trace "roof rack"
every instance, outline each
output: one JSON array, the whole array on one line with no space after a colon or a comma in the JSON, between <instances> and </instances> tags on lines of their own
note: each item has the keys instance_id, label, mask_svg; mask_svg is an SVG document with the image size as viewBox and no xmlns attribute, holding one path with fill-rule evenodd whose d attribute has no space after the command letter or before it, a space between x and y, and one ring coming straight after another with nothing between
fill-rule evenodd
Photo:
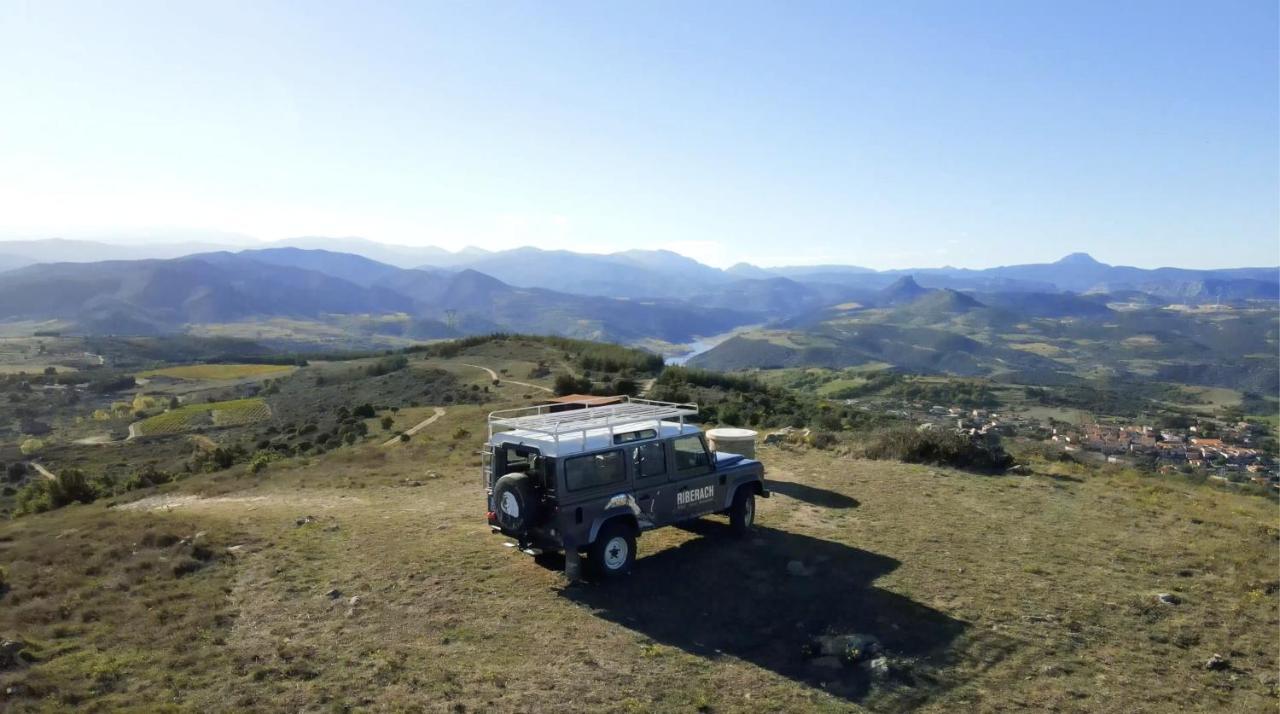
<instances>
[{"instance_id":1,"label":"roof rack","mask_svg":"<svg viewBox=\"0 0 1280 714\"><path fill-rule=\"evenodd\" d=\"M562 435L572 434L585 440L587 431L607 428L612 437L615 427L633 425L639 422L653 422L657 424L665 420L676 419L683 428L685 416L698 415L698 405L691 403L672 403L623 396L621 403L593 407L588 400L568 404L582 404L582 408L563 411L566 402L496 411L488 415L489 439L497 432L507 430L522 430L551 436L558 444ZM562 411L551 411L553 407Z\"/></svg>"}]
</instances>

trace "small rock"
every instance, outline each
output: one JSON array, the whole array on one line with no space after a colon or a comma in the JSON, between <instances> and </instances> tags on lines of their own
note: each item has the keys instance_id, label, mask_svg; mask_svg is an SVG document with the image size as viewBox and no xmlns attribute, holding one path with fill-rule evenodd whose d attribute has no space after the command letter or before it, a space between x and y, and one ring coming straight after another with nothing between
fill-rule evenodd
<instances>
[{"instance_id":1,"label":"small rock","mask_svg":"<svg viewBox=\"0 0 1280 714\"><path fill-rule=\"evenodd\" d=\"M796 560L792 560L787 563L786 568L788 573L794 576L801 577L806 577L813 574L813 569L807 567L802 561Z\"/></svg>"},{"instance_id":2,"label":"small rock","mask_svg":"<svg viewBox=\"0 0 1280 714\"><path fill-rule=\"evenodd\" d=\"M1221 656L1220 654L1214 653L1207 661L1204 666L1207 670L1218 671L1229 669L1230 665L1229 661Z\"/></svg>"},{"instance_id":3,"label":"small rock","mask_svg":"<svg viewBox=\"0 0 1280 714\"><path fill-rule=\"evenodd\" d=\"M228 553L235 554L242 553L245 547L242 543L241 545L236 545L227 547L226 550Z\"/></svg>"},{"instance_id":4,"label":"small rock","mask_svg":"<svg viewBox=\"0 0 1280 714\"><path fill-rule=\"evenodd\" d=\"M1017 464L1007 469L1008 473L1019 475L1028 475L1033 473L1032 468L1026 465L1021 464Z\"/></svg>"},{"instance_id":5,"label":"small rock","mask_svg":"<svg viewBox=\"0 0 1280 714\"><path fill-rule=\"evenodd\" d=\"M314 522L317 520L315 516L309 515L297 518L295 522L295 526L300 527Z\"/></svg>"},{"instance_id":6,"label":"small rock","mask_svg":"<svg viewBox=\"0 0 1280 714\"><path fill-rule=\"evenodd\" d=\"M353 608L357 606L362 602L360 596L352 596L349 600L349 606Z\"/></svg>"},{"instance_id":7,"label":"small rock","mask_svg":"<svg viewBox=\"0 0 1280 714\"><path fill-rule=\"evenodd\" d=\"M811 666L822 669L837 670L841 669L843 665L842 661L837 657L833 656L821 656L810 661Z\"/></svg>"},{"instance_id":8,"label":"small rock","mask_svg":"<svg viewBox=\"0 0 1280 714\"><path fill-rule=\"evenodd\" d=\"M338 599L342 594L340 590L336 588L328 590L324 595L330 599Z\"/></svg>"},{"instance_id":9,"label":"small rock","mask_svg":"<svg viewBox=\"0 0 1280 714\"><path fill-rule=\"evenodd\" d=\"M1159 593L1156 597L1159 602L1168 605L1176 605L1181 604L1182 601L1180 597L1171 593Z\"/></svg>"},{"instance_id":10,"label":"small rock","mask_svg":"<svg viewBox=\"0 0 1280 714\"><path fill-rule=\"evenodd\" d=\"M881 656L870 660L865 663L865 667L873 679L882 680L888 679L891 673L889 661L886 657Z\"/></svg>"}]
</instances>

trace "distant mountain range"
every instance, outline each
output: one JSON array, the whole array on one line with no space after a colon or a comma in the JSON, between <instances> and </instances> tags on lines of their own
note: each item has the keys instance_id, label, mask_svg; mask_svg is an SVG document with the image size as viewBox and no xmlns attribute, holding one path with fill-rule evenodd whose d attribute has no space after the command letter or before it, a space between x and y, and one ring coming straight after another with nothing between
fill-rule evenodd
<instances>
[{"instance_id":1,"label":"distant mountain range","mask_svg":"<svg viewBox=\"0 0 1280 714\"><path fill-rule=\"evenodd\" d=\"M67 331L95 334L154 334L187 330L192 326L280 317L320 321L343 315L405 315L409 324L395 323L396 335L423 339L500 330L517 330L627 342L658 340L680 343L752 322L758 315L664 299L634 300L585 296L534 288L515 287L469 268L456 271L398 268L357 255L291 248L196 254L175 259L38 264L0 273L0 321L56 321Z\"/></svg>"},{"instance_id":2,"label":"distant mountain range","mask_svg":"<svg viewBox=\"0 0 1280 714\"><path fill-rule=\"evenodd\" d=\"M298 238L265 248L183 254L180 244L122 246L69 240L11 241L0 243L0 322L56 321L69 329L97 333L149 333L183 331L194 325L284 317L305 320L330 320L339 315L364 316L403 337L423 339L503 329L557 334L634 343L656 341L680 344L748 325L803 331L840 321L934 328L946 322L948 332L971 332L995 321L1004 329L1028 319L1105 318L1119 302L1131 308L1155 308L1170 304L1276 304L1280 299L1280 268L1244 268L1227 270L1147 269L1106 265L1078 252L1052 264L1018 265L979 270L945 268L910 271L875 271L854 266L800 266L768 269L742 264L723 271L666 250L637 250L608 254L588 254L527 248L496 252L388 246L356 238ZM384 315L399 315L399 321L372 320Z\"/></svg>"},{"instance_id":3,"label":"distant mountain range","mask_svg":"<svg viewBox=\"0 0 1280 714\"><path fill-rule=\"evenodd\" d=\"M828 305L743 332L690 359L689 365L721 370L799 367L842 368L861 365L886 365L909 372L980 376L1022 384L1070 384L1101 376L1160 381L1182 381L1273 394L1280 388L1280 312L1274 299L1241 301L1234 307L1170 305L1168 301L1146 293L1002 292L959 291L949 288L925 288L908 275L856 302Z\"/></svg>"},{"instance_id":4,"label":"distant mountain range","mask_svg":"<svg viewBox=\"0 0 1280 714\"><path fill-rule=\"evenodd\" d=\"M666 250L633 250L604 255L527 247L494 252L472 247L453 252L431 246L417 247L384 244L356 237L310 237L288 239L263 245L263 249L298 248L356 255L393 267L433 270L476 270L515 287L542 288L566 293L629 298L691 298L743 280L776 281L755 289L774 293L779 301L803 302L813 289L825 295L869 295L908 275L924 288L949 288L962 291L1114 293L1131 291L1176 301L1205 302L1280 298L1280 266L1206 270L1179 268L1148 269L1104 264L1083 253L1073 253L1053 263L1004 266L978 270L946 267L878 271L859 266L823 265L762 268L744 262L722 270ZM218 245L202 234L204 241L126 244L60 239L0 241L0 271L41 263L174 258L208 252L244 250L244 245Z\"/></svg>"}]
</instances>

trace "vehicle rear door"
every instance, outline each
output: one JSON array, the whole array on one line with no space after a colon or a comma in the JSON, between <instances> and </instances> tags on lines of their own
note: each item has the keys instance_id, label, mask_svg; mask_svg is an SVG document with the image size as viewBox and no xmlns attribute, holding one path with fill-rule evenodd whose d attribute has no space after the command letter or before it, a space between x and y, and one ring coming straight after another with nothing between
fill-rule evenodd
<instances>
[{"instance_id":1,"label":"vehicle rear door","mask_svg":"<svg viewBox=\"0 0 1280 714\"><path fill-rule=\"evenodd\" d=\"M669 523L708 514L715 511L722 498L711 455L700 432L676 437L667 442L669 457L668 488L664 489L657 509Z\"/></svg>"}]
</instances>

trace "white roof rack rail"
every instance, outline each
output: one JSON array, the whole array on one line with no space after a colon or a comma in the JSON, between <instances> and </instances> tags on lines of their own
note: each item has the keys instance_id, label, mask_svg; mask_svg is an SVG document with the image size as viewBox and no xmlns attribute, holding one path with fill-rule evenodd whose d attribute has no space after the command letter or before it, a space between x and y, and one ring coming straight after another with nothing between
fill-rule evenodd
<instances>
[{"instance_id":1,"label":"white roof rack rail","mask_svg":"<svg viewBox=\"0 0 1280 714\"><path fill-rule=\"evenodd\" d=\"M652 422L656 425L665 420L677 420L683 428L685 417L698 415L698 405L691 403L678 403L657 401L623 396L620 402L601 406L591 406L592 401L568 402L495 411L488 415L489 438L492 439L495 433L508 430L521 430L550 436L558 443L562 436L571 434L585 439L587 430L608 429L611 435L616 427L632 426L638 423ZM565 409L566 405L582 404L582 407Z\"/></svg>"}]
</instances>

